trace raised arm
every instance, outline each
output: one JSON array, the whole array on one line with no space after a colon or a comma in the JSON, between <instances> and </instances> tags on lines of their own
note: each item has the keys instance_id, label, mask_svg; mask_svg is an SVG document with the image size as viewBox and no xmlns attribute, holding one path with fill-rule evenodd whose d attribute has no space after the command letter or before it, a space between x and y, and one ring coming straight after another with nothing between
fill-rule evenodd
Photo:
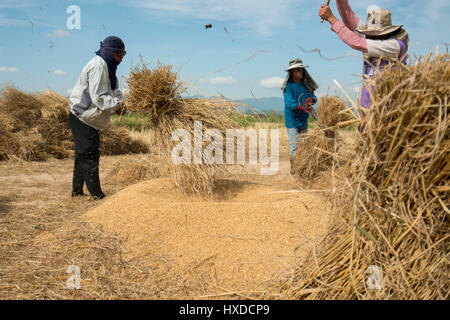
<instances>
[{"instance_id":1,"label":"raised arm","mask_svg":"<svg viewBox=\"0 0 450 320\"><path fill-rule=\"evenodd\" d=\"M361 52L366 53L368 52L367 42L365 38L361 37L355 33L351 31L348 27L338 20L331 25L332 32L333 31L334 31L342 41L352 48Z\"/></svg>"},{"instance_id":2,"label":"raised arm","mask_svg":"<svg viewBox=\"0 0 450 320\"><path fill-rule=\"evenodd\" d=\"M336 3L338 11L344 23L351 31L355 31L355 30L361 23L360 19L358 17L351 8L348 3L348 0L336 0Z\"/></svg>"},{"instance_id":3,"label":"raised arm","mask_svg":"<svg viewBox=\"0 0 450 320\"><path fill-rule=\"evenodd\" d=\"M327 21L331 24L331 28L338 36L341 40L354 49L362 52L367 54L367 44L366 39L358 35L345 25L336 18L329 7L329 6L323 4L319 12L320 17ZM346 2L348 6L347 0L341 0Z\"/></svg>"}]
</instances>

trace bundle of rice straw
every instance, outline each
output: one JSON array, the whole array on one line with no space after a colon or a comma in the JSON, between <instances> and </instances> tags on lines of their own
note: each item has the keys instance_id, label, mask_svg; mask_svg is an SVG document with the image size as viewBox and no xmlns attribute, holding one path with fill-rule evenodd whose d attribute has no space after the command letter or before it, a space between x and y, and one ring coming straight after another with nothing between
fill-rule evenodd
<instances>
[{"instance_id":1,"label":"bundle of rice straw","mask_svg":"<svg viewBox=\"0 0 450 320\"><path fill-rule=\"evenodd\" d=\"M32 94L23 92L16 88L8 86L1 92L0 105L0 115L2 135L0 146L0 160L15 159L30 161L37 161L44 160L50 156L59 159L64 159L73 156L73 139L68 120L69 114L69 101L57 93L49 90ZM132 139L129 135L127 130L122 128L118 129L107 128L103 131L101 149L104 155L113 155L131 153L143 153L148 151L148 147L143 141Z\"/></svg>"},{"instance_id":2,"label":"bundle of rice straw","mask_svg":"<svg viewBox=\"0 0 450 320\"><path fill-rule=\"evenodd\" d=\"M42 103L32 95L23 92L16 88L7 85L6 88L1 92L0 105L0 112L10 131L13 132L25 131L34 127L35 124L41 116Z\"/></svg>"},{"instance_id":3,"label":"bundle of rice straw","mask_svg":"<svg viewBox=\"0 0 450 320\"><path fill-rule=\"evenodd\" d=\"M38 161L45 160L47 156L44 150L45 146L44 140L35 127L41 116L42 103L32 95L23 92L11 86L7 86L1 93L0 104L0 118L4 121L5 138L7 142L7 147L2 151L0 151L3 155L0 159L4 160L13 159L19 159L29 161Z\"/></svg>"},{"instance_id":4,"label":"bundle of rice straw","mask_svg":"<svg viewBox=\"0 0 450 320\"><path fill-rule=\"evenodd\" d=\"M341 98L337 96L331 96L327 95L320 98L319 103L317 115L317 122L322 129L334 127L341 123L352 120L353 116L346 102Z\"/></svg>"},{"instance_id":5,"label":"bundle of rice straw","mask_svg":"<svg viewBox=\"0 0 450 320\"><path fill-rule=\"evenodd\" d=\"M6 160L10 157L8 155L12 154L14 149L17 144L17 140L13 137L12 133L9 132L6 127L6 123L3 121L1 117L0 118L0 161L5 160Z\"/></svg>"},{"instance_id":6,"label":"bundle of rice straw","mask_svg":"<svg viewBox=\"0 0 450 320\"><path fill-rule=\"evenodd\" d=\"M314 180L321 172L326 171L332 166L337 151L335 149L338 145L339 138L336 131L332 130L323 130L319 128L314 128L300 138L297 151L296 151L293 166L297 177L301 180ZM334 136L328 136L326 135L334 134Z\"/></svg>"},{"instance_id":7,"label":"bundle of rice straw","mask_svg":"<svg viewBox=\"0 0 450 320\"><path fill-rule=\"evenodd\" d=\"M449 203L450 154L448 105L450 96L450 55L436 55L435 59L431 55L419 60L415 66L400 66L384 72L374 79L376 88L372 91L372 106L363 119L362 148L354 172L340 192L345 200L342 205L341 223L336 224L322 244L319 254L312 254L310 258L282 288L285 295L291 298L310 299L448 299L450 295L448 248L450 244Z\"/></svg>"},{"instance_id":8,"label":"bundle of rice straw","mask_svg":"<svg viewBox=\"0 0 450 320\"><path fill-rule=\"evenodd\" d=\"M47 160L48 156L45 152L45 142L41 135L37 134L32 134L24 136L20 136L19 143L15 149L14 156L19 159L27 161L42 161Z\"/></svg>"},{"instance_id":9,"label":"bundle of rice straw","mask_svg":"<svg viewBox=\"0 0 450 320\"><path fill-rule=\"evenodd\" d=\"M143 181L155 178L159 178L164 175L164 168L166 164L162 163L159 158L155 155L150 155L150 154L138 159L134 157L131 161L125 157L118 160L113 164L113 168L108 174L110 179L116 182L121 183L132 184Z\"/></svg>"},{"instance_id":10,"label":"bundle of rice straw","mask_svg":"<svg viewBox=\"0 0 450 320\"><path fill-rule=\"evenodd\" d=\"M42 103L41 116L37 122L36 125L37 132L41 135L45 142L44 151L48 154L58 159L64 159L73 156L73 149L72 134L70 129L68 120L69 114L69 101L54 91L47 90L43 92L34 94L35 98Z\"/></svg>"},{"instance_id":11,"label":"bundle of rice straw","mask_svg":"<svg viewBox=\"0 0 450 320\"><path fill-rule=\"evenodd\" d=\"M149 69L145 63L141 63L131 70L128 80L128 86L129 92L126 104L129 110L148 113L154 126L157 140L165 151L168 162L176 184L184 194L195 193L209 194L213 191L213 180L224 171L224 167L214 162L212 158L202 154L201 149L208 145L203 140L201 146L194 143L194 122L201 122L201 132L202 138L206 130L213 129L218 130L223 139L227 129L237 128L237 123L231 119L231 114L237 110L235 105L223 99L204 99L182 98L185 88L182 81L178 81L178 71L174 71L173 66L158 64L154 70ZM182 130L190 135L191 146L195 146L190 158L194 160L194 154L200 155L202 163L198 164L191 163L174 164L170 156L174 146L179 143L173 141L172 136L175 130Z\"/></svg>"},{"instance_id":12,"label":"bundle of rice straw","mask_svg":"<svg viewBox=\"0 0 450 320\"><path fill-rule=\"evenodd\" d=\"M140 139L133 139L130 135L128 129L123 127L117 128L112 128L108 127L101 130L100 137L100 151L102 155L113 155L134 154L147 153L149 149L148 145Z\"/></svg>"},{"instance_id":13,"label":"bundle of rice straw","mask_svg":"<svg viewBox=\"0 0 450 320\"><path fill-rule=\"evenodd\" d=\"M342 141L339 136L337 129L340 123L344 123L350 120L352 116L345 101L337 96L325 96L320 98L317 114L315 114L318 127L311 130L299 140L298 147L296 151L293 166L297 176L301 180L314 180L322 172L329 170L332 166L334 160L339 160L338 152Z\"/></svg>"}]
</instances>

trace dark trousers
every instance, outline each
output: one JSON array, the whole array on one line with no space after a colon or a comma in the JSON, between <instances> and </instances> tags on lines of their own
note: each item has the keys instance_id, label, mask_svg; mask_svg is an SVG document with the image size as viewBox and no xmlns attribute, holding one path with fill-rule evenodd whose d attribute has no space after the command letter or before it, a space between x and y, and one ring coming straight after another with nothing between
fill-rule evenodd
<instances>
[{"instance_id":1,"label":"dark trousers","mask_svg":"<svg viewBox=\"0 0 450 320\"><path fill-rule=\"evenodd\" d=\"M75 156L73 178L73 187L72 192L76 194L82 194L84 182L85 183L89 192L92 196L102 196L103 194L100 186L99 171L99 160L100 156L99 147L99 131L81 122L77 117L70 113L69 120L71 130L73 135L75 146Z\"/></svg>"}]
</instances>

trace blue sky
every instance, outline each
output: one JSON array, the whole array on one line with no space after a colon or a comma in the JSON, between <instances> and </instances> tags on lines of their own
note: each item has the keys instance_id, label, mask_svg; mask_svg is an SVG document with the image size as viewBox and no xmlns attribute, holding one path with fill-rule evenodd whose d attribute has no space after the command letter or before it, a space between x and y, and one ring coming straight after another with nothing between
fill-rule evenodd
<instances>
[{"instance_id":1,"label":"blue sky","mask_svg":"<svg viewBox=\"0 0 450 320\"><path fill-rule=\"evenodd\" d=\"M82 68L92 58L100 43L107 35L115 35L123 38L128 53L118 70L121 77L127 74L131 66L136 64L142 56L146 62L154 63L158 60L165 64L181 65L181 77L190 83L190 94L209 96L220 93L231 99L255 97L281 97L279 82L290 59L300 57L309 67L310 73L320 86L318 94L341 94L333 82L335 78L353 97L359 82L362 68L361 55L341 42L331 30L328 23L321 24L317 13L323 1L303 0L124 0L56 1L0 0L0 87L10 83L26 91L39 91L48 87L65 95L74 85ZM410 55L422 56L435 49L436 45L440 45L441 51L446 51L449 41L450 0L420 0L398 1L376 0L349 0L350 4L361 19L366 17L366 9L370 4L391 10L394 24L403 24L410 34ZM66 26L66 21L70 15L65 12L70 5L78 5L81 11L81 30L69 30ZM298 45L307 50L319 48L324 57L334 57L352 55L335 61L328 61L320 58L317 52L307 53L301 51ZM332 0L331 9L339 16ZM205 29L205 24L212 24L213 28Z\"/></svg>"}]
</instances>

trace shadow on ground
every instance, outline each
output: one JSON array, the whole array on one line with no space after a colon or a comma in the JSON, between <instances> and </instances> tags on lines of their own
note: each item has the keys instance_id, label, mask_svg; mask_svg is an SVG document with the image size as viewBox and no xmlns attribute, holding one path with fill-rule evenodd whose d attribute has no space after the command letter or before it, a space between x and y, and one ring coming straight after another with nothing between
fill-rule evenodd
<instances>
[{"instance_id":1,"label":"shadow on ground","mask_svg":"<svg viewBox=\"0 0 450 320\"><path fill-rule=\"evenodd\" d=\"M214 200L219 200L221 201L226 200L230 200L236 197L236 195L240 193L246 186L251 185L256 183L248 181L241 181L222 179L218 179L214 181L213 192L213 196Z\"/></svg>"}]
</instances>

